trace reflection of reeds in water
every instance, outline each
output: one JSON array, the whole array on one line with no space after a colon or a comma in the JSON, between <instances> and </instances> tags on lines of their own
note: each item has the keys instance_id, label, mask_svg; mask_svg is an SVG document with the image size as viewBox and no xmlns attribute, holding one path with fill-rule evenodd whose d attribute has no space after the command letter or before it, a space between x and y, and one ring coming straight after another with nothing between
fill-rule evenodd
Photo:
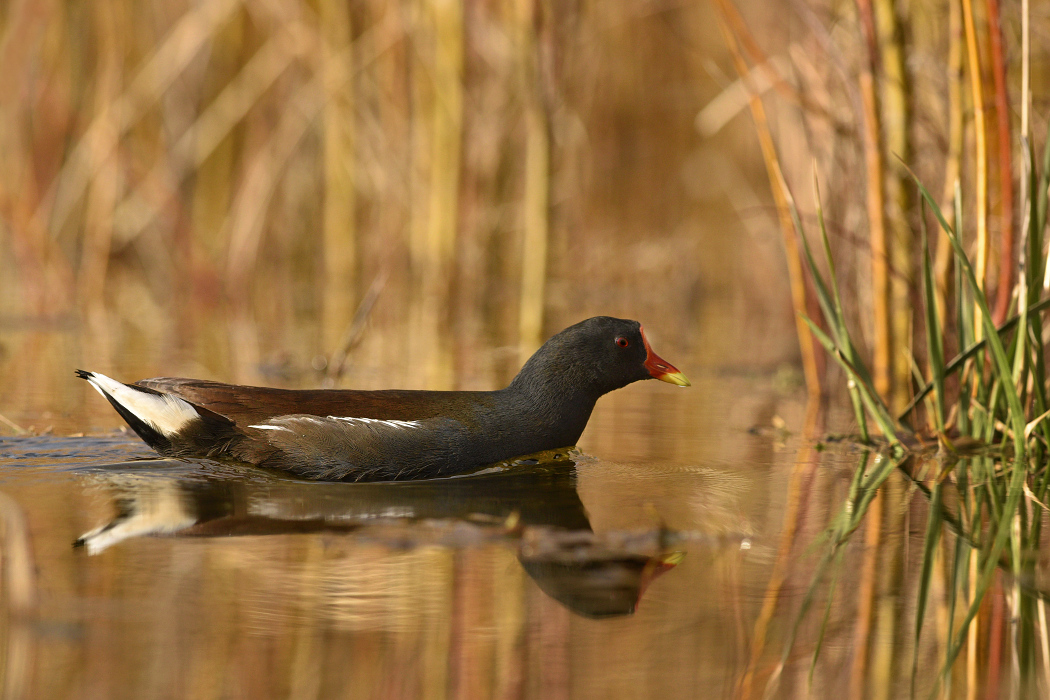
<instances>
[{"instance_id":1,"label":"reflection of reeds in water","mask_svg":"<svg viewBox=\"0 0 1050 700\"><path fill-rule=\"evenodd\" d=\"M399 697L487 696L491 693L518 693L524 678L522 647L526 642L524 574L511 549L498 546L459 551L423 546L396 552L383 545L372 546L336 539L325 542L310 540L296 563L289 565L283 543L275 548L222 547L221 567L235 577L250 573L252 587L242 592L240 605L255 632L268 637L291 635L294 641L288 682L301 693L332 682L332 667L326 656L326 645L352 631L360 641L351 666L353 670L341 683L361 694L402 682L408 685L394 694ZM535 641L540 657L549 662L555 657Z\"/></svg>"},{"instance_id":2,"label":"reflection of reeds in water","mask_svg":"<svg viewBox=\"0 0 1050 700\"><path fill-rule=\"evenodd\" d=\"M367 545L334 544L330 547L308 551L297 567L275 567L274 575L255 577L258 589L245 593L256 629L269 633L294 627L302 620L315 625L322 620L344 630L368 630L407 634L416 633L433 625L444 626L451 606L452 550L433 547L414 547L393 556L387 547L376 547L373 556L369 557ZM266 567L267 555L254 548L250 552L228 547L223 554L224 565L238 570L257 571ZM354 550L352 554L344 551L348 546Z\"/></svg>"},{"instance_id":3,"label":"reflection of reeds in water","mask_svg":"<svg viewBox=\"0 0 1050 700\"><path fill-rule=\"evenodd\" d=\"M31 620L36 611L38 589L28 524L22 509L15 500L5 493L0 493L0 602L0 665L4 698L23 698L28 687L33 657Z\"/></svg>"}]
</instances>

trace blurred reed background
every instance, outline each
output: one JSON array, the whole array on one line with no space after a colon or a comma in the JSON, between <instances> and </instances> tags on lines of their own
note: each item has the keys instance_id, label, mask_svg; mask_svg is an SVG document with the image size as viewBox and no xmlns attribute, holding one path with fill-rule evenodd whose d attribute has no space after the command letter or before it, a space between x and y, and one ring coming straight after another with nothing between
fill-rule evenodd
<instances>
[{"instance_id":1,"label":"blurred reed background","mask_svg":"<svg viewBox=\"0 0 1050 700\"><path fill-rule=\"evenodd\" d=\"M1044 3L957 0L903 4L889 0L857 0L853 2L790 2L789 22L779 16L776 31L762 25L757 5L717 0L713 1L740 85L740 99L749 101L779 217L796 312L818 318L816 299L804 278L789 208L793 202L811 233L816 228L816 189L819 185L847 313L861 331L862 355L872 363L875 388L891 407L901 410L912 396L913 359L924 354L920 298L920 204L910 170L933 191L942 192L942 209L952 215L957 180L964 196L960 203L965 222L960 232L973 254L981 286L992 300L997 324L1007 317L1015 284L1021 214L1017 181L1021 173L1020 141L1023 136L1041 153L1050 102L1050 6ZM952 279L952 248L942 234L933 241L942 318ZM812 395L820 394L823 364L800 320L802 360ZM712 133L721 123L712 103L697 118L701 133ZM1028 11L1030 45L1022 46L1022 10Z\"/></svg>"},{"instance_id":2,"label":"blurred reed background","mask_svg":"<svg viewBox=\"0 0 1050 700\"><path fill-rule=\"evenodd\" d=\"M940 2L795 2L773 13L768 2L453 2L357 3L227 0L205 3L10 3L0 14L3 103L0 107L0 413L18 424L76 427L85 394L65 370L79 364L131 378L161 373L293 386L484 388L504 383L545 336L598 312L639 318L678 364L764 371L801 359L813 396L822 370L807 335L792 339L793 311L807 306L792 233L784 225L780 183L771 197L760 160L776 142L783 176L809 220L815 169L849 300L874 360L877 387L900 407L908 398L915 289L917 204L898 156L949 201L956 176L977 195L963 205L979 232L979 263L1004 315L1011 285L1000 285L1000 260L1017 256L1012 231L1018 111L1020 18L1016 4ZM1045 122L1050 8L1038 2L1031 15L1030 83L1036 100L1025 121L1037 135ZM750 123L740 117L759 95L768 129L758 151ZM940 245L940 287L947 290L950 257ZM964 74L968 49L978 72Z\"/></svg>"},{"instance_id":3,"label":"blurred reed background","mask_svg":"<svg viewBox=\"0 0 1050 700\"><path fill-rule=\"evenodd\" d=\"M717 110L725 124L696 130L696 116L728 87L725 48L708 4L651 2L361 2L258 0L195 3L163 1L102 3L12 2L2 8L0 138L0 413L19 425L76 429L86 395L70 373L78 365L130 379L161 374L291 386L490 388L507 381L527 355L554 331L593 314L642 319L662 354L687 367L701 360L751 370L773 368L796 357L782 256L749 123L732 118L744 105Z\"/></svg>"}]
</instances>

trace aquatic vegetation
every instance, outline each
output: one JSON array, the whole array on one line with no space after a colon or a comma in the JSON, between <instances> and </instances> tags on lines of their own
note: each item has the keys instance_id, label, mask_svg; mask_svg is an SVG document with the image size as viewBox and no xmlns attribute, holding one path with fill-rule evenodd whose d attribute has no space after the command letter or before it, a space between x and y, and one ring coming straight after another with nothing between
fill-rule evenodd
<instances>
[{"instance_id":1,"label":"aquatic vegetation","mask_svg":"<svg viewBox=\"0 0 1050 700\"><path fill-rule=\"evenodd\" d=\"M794 216L828 333L810 318L805 319L813 335L846 372L862 444L877 447L867 432L869 419L877 425L886 443L880 451L864 450L846 502L826 533L828 546L803 606L803 614L812 602L819 580L835 563L840 549L865 519L873 498L891 475L902 469L929 500L915 619L915 666L942 532L946 526L953 532L956 569L947 599L953 622L957 608L965 611L958 624L950 626L942 674L945 678L967 641L970 627L1000 566L1012 578L1014 606L1022 613L1014 646L1023 671L1036 665L1035 631L1046 594L1031 588L1040 538L1048 486L1046 455L1049 442L1044 337L1040 312L1050 305L1044 296L1043 232L1045 228L1050 146L1048 138L1038 179L1027 143L1024 148L1026 163L1023 248L1016 294L1019 313L998 327L965 248L926 187L915 179L923 204L929 207L952 246L960 279L956 287L954 320L945 326L938 317L927 231L923 228L922 293L925 321L927 382L901 415L894 416L873 387L870 373L852 340L844 314L822 210L818 202L820 233L829 272L826 278L813 257L796 210ZM910 426L917 408L926 399L931 431L915 430ZM945 336L952 331L964 350L950 361L945 361ZM989 448L969 457L956 444ZM954 488L954 506L945 505L945 486ZM931 442L937 446L933 455L914 448ZM947 379L956 377L954 391L948 392ZM964 219L958 210L955 219L960 228Z\"/></svg>"},{"instance_id":2,"label":"aquatic vegetation","mask_svg":"<svg viewBox=\"0 0 1050 700\"><path fill-rule=\"evenodd\" d=\"M827 523L813 574L766 690L774 689L811 611L824 598L810 681L828 624L847 547L862 529L865 549L856 598L856 648L851 650L851 695L891 693L896 675L910 671L913 696L927 680L918 670L936 652L939 675L931 693L952 696L954 675L971 695L983 684L993 693L1007 680L1010 695L1023 698L1050 687L1050 656L1044 592L1037 579L1050 474L1046 464L1050 435L1043 314L1050 305L1045 246L1050 150L1046 144L1038 164L1031 145L1031 31L1028 4L1021 9L1020 100L1010 105L998 3L949 2L946 69L947 89L943 196L934 196L912 166L930 158L916 148L914 122L924 95L913 85L905 59L911 49L892 2L857 1L856 27L863 40L852 79L867 183L861 195L836 182L834 196L851 208L867 207L869 270L841 280L833 250L851 248L842 228L833 247L819 191L819 166L813 165L814 212L824 255L815 256L780 156L759 94L752 88L750 105L779 217L792 284L793 307L800 324L799 347L813 405L825 402L820 346L844 374L857 433L858 461L842 505ZM733 3L719 1L724 34L742 81L753 81L755 71L772 72ZM771 615L763 615L756 626L750 667L741 684L740 697L750 697ZM906 560L906 518L924 519L918 569L910 571ZM881 649L910 645L911 669L893 667L902 663ZM779 574L769 583L766 600L779 601L787 574ZM997 215L998 250L992 250L990 221ZM899 627L905 613L913 618L910 636ZM794 532L796 511L789 510L784 531ZM1020 112L1020 129L1011 137L1013 112ZM787 561L793 550L782 546L778 556ZM966 120L972 119L972 141L965 134ZM804 498L798 485L790 498ZM858 277L871 287L858 290Z\"/></svg>"}]
</instances>

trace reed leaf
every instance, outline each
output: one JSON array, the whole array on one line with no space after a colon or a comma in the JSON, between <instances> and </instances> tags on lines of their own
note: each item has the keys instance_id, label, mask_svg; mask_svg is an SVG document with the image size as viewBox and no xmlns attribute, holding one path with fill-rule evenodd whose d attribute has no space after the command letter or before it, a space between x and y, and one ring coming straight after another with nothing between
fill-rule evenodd
<instances>
[{"instance_id":1,"label":"reed leaf","mask_svg":"<svg viewBox=\"0 0 1050 700\"><path fill-rule=\"evenodd\" d=\"M803 315L803 319L813 334L825 349L847 372L857 385L859 396L865 407L875 420L886 439L893 445L899 444L891 416L870 383L866 382L857 368L852 365L830 337L826 334L808 317Z\"/></svg>"},{"instance_id":2,"label":"reed leaf","mask_svg":"<svg viewBox=\"0 0 1050 700\"><path fill-rule=\"evenodd\" d=\"M944 389L945 375L943 341L938 317L927 231L924 215L920 217L922 225L923 262L922 269L928 362L935 391L935 412L937 431L942 434L945 429L945 402Z\"/></svg>"},{"instance_id":3,"label":"reed leaf","mask_svg":"<svg viewBox=\"0 0 1050 700\"><path fill-rule=\"evenodd\" d=\"M1023 462L1015 461L1012 466L1011 479L1007 498L996 527L996 534L992 545L984 553L984 560L975 590L974 598L960 627L957 639L951 641L941 673L942 678L948 674L965 643L965 636L972 621L976 615L991 583L994 574L999 565L999 559L1011 534L1011 521L1019 506L1026 473Z\"/></svg>"},{"instance_id":4,"label":"reed leaf","mask_svg":"<svg viewBox=\"0 0 1050 700\"><path fill-rule=\"evenodd\" d=\"M1012 368L1007 359L1005 350L991 317L988 303L978 283L973 269L957 236L945 219L936 202L918 178L914 177L922 197L934 212L958 256L961 271L965 274L975 301L981 312L981 320L993 360L993 365L1003 385L1003 390L1009 406L1015 435L1015 446L1017 459L1022 459L1024 455L1024 412L1017 392L1012 380Z\"/></svg>"},{"instance_id":5,"label":"reed leaf","mask_svg":"<svg viewBox=\"0 0 1050 700\"><path fill-rule=\"evenodd\" d=\"M967 360L974 358L986 346L987 338L971 344L944 365L944 378L950 376L964 367ZM935 388L934 382L930 381L920 389L912 400L898 416L898 420L902 420L910 414L918 404L924 400ZM1000 337L1014 330L1021 318L1019 315L1014 315L997 328ZM1030 316L1050 308L1050 297L1032 304L1027 310Z\"/></svg>"},{"instance_id":6,"label":"reed leaf","mask_svg":"<svg viewBox=\"0 0 1050 700\"><path fill-rule=\"evenodd\" d=\"M843 349L847 358L867 379L867 383L871 385L870 374L860 357L847 330L844 312L838 288L837 276L827 231L818 179L814 169L813 182L816 209L826 263L828 267L839 346ZM848 387L848 392L863 443L870 443L870 438L858 387L851 381ZM803 241L806 258L812 274L816 276L817 272L807 240L801 228L801 222L798 216L797 208L793 208L793 216ZM826 305L822 304L826 319L828 320Z\"/></svg>"},{"instance_id":7,"label":"reed leaf","mask_svg":"<svg viewBox=\"0 0 1050 700\"><path fill-rule=\"evenodd\" d=\"M842 568L843 558L846 551L846 547L838 547L834 562L832 566L832 576L828 588L823 616L817 634L808 675L808 681L811 686L813 677L829 624L834 599L834 595Z\"/></svg>"}]
</instances>

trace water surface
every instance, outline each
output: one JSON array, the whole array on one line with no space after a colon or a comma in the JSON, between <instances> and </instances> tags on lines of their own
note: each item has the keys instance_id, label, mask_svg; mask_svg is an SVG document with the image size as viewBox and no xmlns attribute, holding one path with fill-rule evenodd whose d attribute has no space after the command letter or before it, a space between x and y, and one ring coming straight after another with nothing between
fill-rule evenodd
<instances>
[{"instance_id":1,"label":"water surface","mask_svg":"<svg viewBox=\"0 0 1050 700\"><path fill-rule=\"evenodd\" d=\"M602 402L577 452L542 464L520 464L469 477L397 484L317 483L209 460L162 460L133 436L104 430L85 437L42 436L0 438L0 492L4 521L6 698L510 697L730 697L749 660L749 641L777 547L785 485L799 441L769 428L748 432L751 415L696 402L693 396L647 385ZM710 440L719 430L731 440Z\"/></svg>"}]
</instances>

